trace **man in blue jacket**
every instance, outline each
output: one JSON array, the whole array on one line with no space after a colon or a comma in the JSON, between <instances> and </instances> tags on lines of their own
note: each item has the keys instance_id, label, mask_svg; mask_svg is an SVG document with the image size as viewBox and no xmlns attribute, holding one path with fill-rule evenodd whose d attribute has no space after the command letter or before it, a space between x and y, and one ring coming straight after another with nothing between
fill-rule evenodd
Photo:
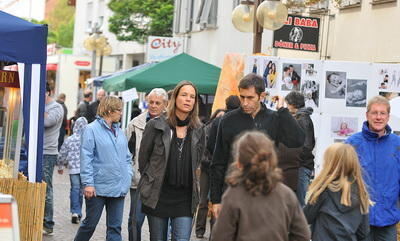
<instances>
[{"instance_id":1,"label":"man in blue jacket","mask_svg":"<svg viewBox=\"0 0 400 241\"><path fill-rule=\"evenodd\" d=\"M366 116L367 120L364 122L362 131L353 135L345 141L354 146L358 154L363 171L363 177L369 189L370 198L375 203L370 208L369 218L370 226L370 241L396 241L396 225L400 219L400 210L397 205L399 200L400 192L400 137L391 133L392 131L388 124L390 113L390 104L387 99L381 96L377 96L368 101Z\"/></svg>"}]
</instances>

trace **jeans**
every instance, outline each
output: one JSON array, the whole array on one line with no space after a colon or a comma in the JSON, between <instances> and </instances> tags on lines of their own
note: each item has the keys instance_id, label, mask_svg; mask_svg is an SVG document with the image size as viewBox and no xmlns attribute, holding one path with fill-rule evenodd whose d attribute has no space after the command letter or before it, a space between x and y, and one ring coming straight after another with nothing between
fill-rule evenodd
<instances>
[{"instance_id":1,"label":"jeans","mask_svg":"<svg viewBox=\"0 0 400 241\"><path fill-rule=\"evenodd\" d=\"M108 241L122 241L121 231L121 227L123 216L124 201L124 197L120 197L116 198L112 197L105 197L97 196L89 199L85 199L86 207L86 217L82 222L78 230L74 240L77 241L89 241L92 236L99 221L101 217L104 206L106 207L106 226L107 224L106 239Z\"/></svg>"},{"instance_id":2,"label":"jeans","mask_svg":"<svg viewBox=\"0 0 400 241\"><path fill-rule=\"evenodd\" d=\"M135 241L133 240L141 241L141 231L145 218L146 215L141 211L142 205L140 198L136 196L140 194L137 191L137 189L132 189L131 187L130 191L130 195L131 199L129 216L128 221L128 225L129 241ZM134 218L136 221L136 239L135 239L133 227L133 222ZM135 199L136 201L136 206L135 203Z\"/></svg>"},{"instance_id":3,"label":"jeans","mask_svg":"<svg viewBox=\"0 0 400 241\"><path fill-rule=\"evenodd\" d=\"M166 218L162 218L148 215L149 228L150 234L150 241L167 241L168 225L168 221L171 220L172 230L172 241L189 241L190 239L192 227L192 217L186 217Z\"/></svg>"},{"instance_id":4,"label":"jeans","mask_svg":"<svg viewBox=\"0 0 400 241\"><path fill-rule=\"evenodd\" d=\"M83 189L80 178L80 174L70 174L70 182L71 186L70 191L70 211L73 215L74 213L78 214L81 218L82 215L82 211L83 195Z\"/></svg>"},{"instance_id":5,"label":"jeans","mask_svg":"<svg viewBox=\"0 0 400 241\"><path fill-rule=\"evenodd\" d=\"M397 233L396 224L393 224L393 225L382 227L370 226L369 241L396 241L397 239Z\"/></svg>"},{"instance_id":6,"label":"jeans","mask_svg":"<svg viewBox=\"0 0 400 241\"><path fill-rule=\"evenodd\" d=\"M298 173L298 181L296 194L301 207L304 207L305 205L305 198L308 187L309 186L312 174L312 170L309 169L304 167L300 167Z\"/></svg>"},{"instance_id":7,"label":"jeans","mask_svg":"<svg viewBox=\"0 0 400 241\"><path fill-rule=\"evenodd\" d=\"M206 230L206 226L208 210L208 205L209 183L209 173L208 168L203 168L201 169L200 180L200 201L197 215L196 220L196 235L204 235L204 234Z\"/></svg>"},{"instance_id":8,"label":"jeans","mask_svg":"<svg viewBox=\"0 0 400 241\"><path fill-rule=\"evenodd\" d=\"M42 168L43 176L43 181L47 183L46 190L46 197L45 202L44 219L43 226L48 229L52 230L54 226L53 215L53 189L52 182L54 167L56 163L57 157L57 155L46 155L46 153L43 157L43 170Z\"/></svg>"}]
</instances>

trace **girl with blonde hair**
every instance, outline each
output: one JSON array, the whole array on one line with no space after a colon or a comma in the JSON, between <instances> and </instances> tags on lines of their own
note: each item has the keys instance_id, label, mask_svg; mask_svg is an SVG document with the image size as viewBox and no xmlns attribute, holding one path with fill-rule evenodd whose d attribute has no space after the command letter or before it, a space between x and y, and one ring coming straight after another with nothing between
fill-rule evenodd
<instances>
[{"instance_id":1,"label":"girl with blonde hair","mask_svg":"<svg viewBox=\"0 0 400 241\"><path fill-rule=\"evenodd\" d=\"M368 193L362 177L362 173L357 154L351 145L340 143L335 143L326 150L324 156L324 167L319 175L310 186L307 195L307 204L304 210L308 223L312 225L312 241L328 241L332 240L339 241L349 241L362 240L366 238L369 232L368 208L370 203Z\"/></svg>"},{"instance_id":2,"label":"girl with blonde hair","mask_svg":"<svg viewBox=\"0 0 400 241\"><path fill-rule=\"evenodd\" d=\"M291 240L302 241L310 241L310 233L304 215L298 202L296 196L290 188L281 183L281 171L277 165L277 155L274 149L274 144L266 135L261 132L256 131L246 132L235 141L233 150L233 154L235 161L231 167L233 170L226 180L230 186L222 197L222 208L220 214L212 231L211 241L287 241Z\"/></svg>"}]
</instances>

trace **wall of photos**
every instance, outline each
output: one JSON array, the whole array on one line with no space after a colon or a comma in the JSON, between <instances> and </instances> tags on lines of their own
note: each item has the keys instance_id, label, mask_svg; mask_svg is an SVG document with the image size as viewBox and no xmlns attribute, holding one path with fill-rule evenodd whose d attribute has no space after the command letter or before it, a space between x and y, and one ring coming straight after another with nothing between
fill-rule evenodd
<instances>
[{"instance_id":1,"label":"wall of photos","mask_svg":"<svg viewBox=\"0 0 400 241\"><path fill-rule=\"evenodd\" d=\"M253 72L262 76L265 82L268 96L265 101L268 108L275 109L275 103L271 101L273 96L278 95L284 96L291 91L301 91L305 96L306 107L311 107L314 111L311 117L313 119L317 144L315 150L315 167L317 172L321 169L323 153L328 146L335 142L342 142L349 136L361 130L365 117L366 107L368 99L379 94L391 100L400 96L400 64L379 64L364 62L326 61L282 58L269 56L248 56L246 61L245 74ZM391 115L390 125L395 132L400 134L400 115ZM392 110L400 108L392 105Z\"/></svg>"}]
</instances>

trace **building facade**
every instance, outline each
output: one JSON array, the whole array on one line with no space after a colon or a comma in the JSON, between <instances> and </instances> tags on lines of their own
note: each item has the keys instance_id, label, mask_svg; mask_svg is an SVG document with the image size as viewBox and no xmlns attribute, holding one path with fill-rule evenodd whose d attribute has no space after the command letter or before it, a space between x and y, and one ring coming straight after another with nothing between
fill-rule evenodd
<instances>
[{"instance_id":1,"label":"building facade","mask_svg":"<svg viewBox=\"0 0 400 241\"><path fill-rule=\"evenodd\" d=\"M346 61L360 61L394 63L400 63L400 45L396 44L400 36L400 29L395 27L394 21L400 18L400 7L396 0L324 0L310 7L303 9L288 9L291 14L320 18L319 47L319 52L310 52L295 50L276 49L272 47L273 31L264 29L262 41L262 53L269 55L274 55L282 57ZM214 0L175 0L174 32L175 36L183 36L186 40L186 52L205 61L221 66L223 62L223 56L227 53L232 52L252 55L252 33L241 33L233 27L231 18L233 9L239 4L239 0L226 0L222 1Z\"/></svg>"}]
</instances>

